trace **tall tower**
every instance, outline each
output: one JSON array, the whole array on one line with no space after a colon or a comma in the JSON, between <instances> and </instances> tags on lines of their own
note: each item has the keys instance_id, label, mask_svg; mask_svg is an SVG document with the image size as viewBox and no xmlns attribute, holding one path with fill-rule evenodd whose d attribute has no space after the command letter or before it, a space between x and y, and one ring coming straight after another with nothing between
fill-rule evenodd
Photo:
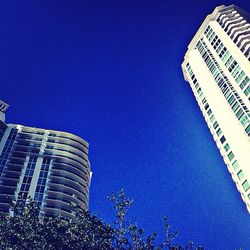
<instances>
[{"instance_id":1,"label":"tall tower","mask_svg":"<svg viewBox=\"0 0 250 250\"><path fill-rule=\"evenodd\" d=\"M208 15L190 43L188 47L182 67L185 80L188 81L217 146L223 158L240 194L250 214L250 107L250 16L243 10L234 5L229 6L220 6L216 8L212 14Z\"/></svg>"},{"instance_id":2,"label":"tall tower","mask_svg":"<svg viewBox=\"0 0 250 250\"><path fill-rule=\"evenodd\" d=\"M3 112L9 107L4 102L0 102L0 107L2 114L2 118L0 122L0 211L8 212L11 200L15 198L24 204L29 196L36 200L41 213L49 216L58 214L60 212L63 217L70 217L72 210L72 202L78 207L85 210L88 208L88 197L91 173L88 157L88 142L75 135L64 132L30 127L12 124L5 124Z\"/></svg>"}]
</instances>

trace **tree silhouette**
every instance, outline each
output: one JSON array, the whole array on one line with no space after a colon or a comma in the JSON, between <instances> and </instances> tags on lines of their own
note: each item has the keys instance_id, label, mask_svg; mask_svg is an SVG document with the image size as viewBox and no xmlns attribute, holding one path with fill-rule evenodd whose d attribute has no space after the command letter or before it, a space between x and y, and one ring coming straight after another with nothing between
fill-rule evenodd
<instances>
[{"instance_id":1,"label":"tree silhouette","mask_svg":"<svg viewBox=\"0 0 250 250\"><path fill-rule=\"evenodd\" d=\"M203 250L201 246L196 246L191 242L185 246L177 245L173 243L179 233L170 231L170 226L166 217L164 219L165 239L160 245L156 245L155 241L157 236L155 232L146 237L143 229L139 227L134 223L129 223L127 216L128 209L133 205L133 200L126 197L123 188L118 194L113 193L107 198L112 202L115 213L115 217L114 222L110 225L104 222L100 219L89 212L81 210L72 204L72 211L71 218L63 218L60 214L56 217L47 217L40 214L35 200L30 199L24 204L14 201L11 206L9 213L0 213L0 249L7 250L32 249L64 250L68 250L72 249L77 250L84 249L95 250L99 249L104 250L162 250L160 249L175 250L189 249L192 250Z\"/></svg>"}]
</instances>

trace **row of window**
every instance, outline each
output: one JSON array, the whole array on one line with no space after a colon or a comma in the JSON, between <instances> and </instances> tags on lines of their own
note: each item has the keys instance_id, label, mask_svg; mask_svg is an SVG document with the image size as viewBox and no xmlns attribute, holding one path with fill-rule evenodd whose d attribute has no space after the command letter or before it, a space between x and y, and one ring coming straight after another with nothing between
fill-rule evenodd
<instances>
[{"instance_id":1,"label":"row of window","mask_svg":"<svg viewBox=\"0 0 250 250\"><path fill-rule=\"evenodd\" d=\"M42 204L45 188L47 180L47 178L49 170L50 163L51 159L47 158L44 158L42 164L38 180L36 188L35 195L34 197L37 202L37 205L40 209L41 204Z\"/></svg>"},{"instance_id":2,"label":"row of window","mask_svg":"<svg viewBox=\"0 0 250 250\"><path fill-rule=\"evenodd\" d=\"M213 127L216 132L217 136L221 136L222 135L222 131L218 123L215 119L215 117L212 112L211 108L210 108L206 98L205 98L203 93L195 76L192 70L190 64L189 66L189 62L186 66L192 81L194 84L197 91L197 92L202 100L202 104L205 110L206 113L207 111L207 114Z\"/></svg>"},{"instance_id":3,"label":"row of window","mask_svg":"<svg viewBox=\"0 0 250 250\"><path fill-rule=\"evenodd\" d=\"M250 79L241 68L237 61L234 58L212 29L209 25L208 27L204 33L219 56L222 60L224 64L228 69L230 73L243 91L246 96L248 96L250 92L250 84L248 84L250 80Z\"/></svg>"},{"instance_id":4,"label":"row of window","mask_svg":"<svg viewBox=\"0 0 250 250\"><path fill-rule=\"evenodd\" d=\"M227 144L226 139L222 132L221 128L219 126L218 122L217 122L213 113L205 97L201 96L200 96L202 100L203 101L201 101L211 123L214 130L215 130L216 134L220 140L221 144L222 144L225 151L230 162L232 162L231 164L234 170L236 171L238 179L241 181L244 179L244 175L242 170L239 170L239 166L238 162L235 158L235 156L231 150L230 152L230 147L228 143ZM186 66L186 67L192 81L195 86L197 92L199 95L198 88L202 92L198 82L188 62ZM245 179L245 180L242 184L244 191L248 191L250 188L249 182ZM248 196L250 200L250 192Z\"/></svg>"},{"instance_id":5,"label":"row of window","mask_svg":"<svg viewBox=\"0 0 250 250\"><path fill-rule=\"evenodd\" d=\"M238 179L242 182L243 180L242 186L245 192L246 192L250 189L250 185L248 181L246 180L242 169L239 170L239 166L238 162L235 158L235 156L231 150L230 152L230 147L228 143L226 141L225 136L222 136L220 139L220 141L223 145L224 143L223 147L232 166L237 175ZM250 194L249 192L248 197L250 200Z\"/></svg>"},{"instance_id":6,"label":"row of window","mask_svg":"<svg viewBox=\"0 0 250 250\"><path fill-rule=\"evenodd\" d=\"M30 157L26 170L24 176L21 187L19 195L21 200L25 200L27 199L30 187L31 181L33 177L35 167L37 159L37 157Z\"/></svg>"},{"instance_id":7,"label":"row of window","mask_svg":"<svg viewBox=\"0 0 250 250\"><path fill-rule=\"evenodd\" d=\"M17 134L17 130L15 129L13 129L11 130L4 147L0 157L0 177L4 171L5 166L6 168L6 163L8 159L12 148Z\"/></svg>"},{"instance_id":8,"label":"row of window","mask_svg":"<svg viewBox=\"0 0 250 250\"><path fill-rule=\"evenodd\" d=\"M203 92L193 72L190 65L189 66L189 62L186 66L188 72L193 83L198 94L200 98L203 98L204 96Z\"/></svg>"},{"instance_id":9,"label":"row of window","mask_svg":"<svg viewBox=\"0 0 250 250\"><path fill-rule=\"evenodd\" d=\"M197 44L197 48L205 62L208 68L212 74L217 84L221 90L224 96L237 118L238 119L248 135L250 135L250 113L248 109L244 103L227 78L221 70L218 64L209 50L206 45L203 39L201 39Z\"/></svg>"}]
</instances>

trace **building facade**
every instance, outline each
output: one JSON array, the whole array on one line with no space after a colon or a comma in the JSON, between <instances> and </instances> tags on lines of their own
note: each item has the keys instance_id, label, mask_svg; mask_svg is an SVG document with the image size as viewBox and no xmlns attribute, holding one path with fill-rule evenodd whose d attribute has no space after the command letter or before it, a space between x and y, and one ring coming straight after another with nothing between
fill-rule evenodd
<instances>
[{"instance_id":1,"label":"building facade","mask_svg":"<svg viewBox=\"0 0 250 250\"><path fill-rule=\"evenodd\" d=\"M248 212L250 212L250 106L250 15L235 5L229 6L219 6L206 18L190 43L183 62L182 67L185 80L188 81L212 135L241 196L247 207Z\"/></svg>"},{"instance_id":2,"label":"building facade","mask_svg":"<svg viewBox=\"0 0 250 250\"><path fill-rule=\"evenodd\" d=\"M88 156L88 143L84 140L77 136L72 134L58 131L36 128L13 124L4 124L4 113L9 106L3 102L0 102L0 211L9 212L9 204L15 198L20 202L25 203L29 197L36 200L41 214L52 216L59 213L65 217L70 217L72 210L72 204L84 210L88 209L88 197L91 174Z\"/></svg>"}]
</instances>

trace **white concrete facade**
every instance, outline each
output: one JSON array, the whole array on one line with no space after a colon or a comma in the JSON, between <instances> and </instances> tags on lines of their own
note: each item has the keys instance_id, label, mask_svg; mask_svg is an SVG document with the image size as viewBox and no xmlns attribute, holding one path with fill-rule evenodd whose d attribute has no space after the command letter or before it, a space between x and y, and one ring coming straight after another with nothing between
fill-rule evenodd
<instances>
[{"instance_id":1,"label":"white concrete facade","mask_svg":"<svg viewBox=\"0 0 250 250\"><path fill-rule=\"evenodd\" d=\"M185 80L189 82L199 106L222 156L247 208L250 214L250 107L250 32L249 15L235 5L230 6L220 6L216 8L212 14L207 17L190 43L183 63L182 68Z\"/></svg>"}]
</instances>

